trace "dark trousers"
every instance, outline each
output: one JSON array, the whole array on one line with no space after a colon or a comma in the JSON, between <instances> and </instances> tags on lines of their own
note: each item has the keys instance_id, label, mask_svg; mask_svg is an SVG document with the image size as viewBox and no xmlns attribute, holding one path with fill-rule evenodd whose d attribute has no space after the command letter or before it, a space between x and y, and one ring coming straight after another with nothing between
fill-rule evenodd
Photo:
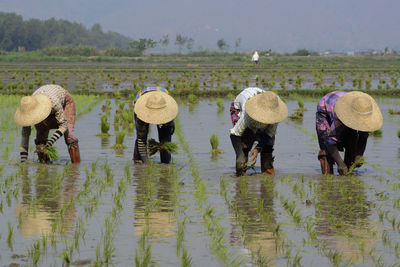
<instances>
[{"instance_id":1,"label":"dark trousers","mask_svg":"<svg viewBox=\"0 0 400 267\"><path fill-rule=\"evenodd\" d=\"M236 170L237 174L241 174L245 170L248 159L248 155L256 141L260 144L260 143L264 144L261 148L261 171L264 172L269 169L273 168L272 164L273 160L272 153L275 140L275 136L271 137L266 134L262 132L258 132L254 133L251 129L247 128L241 137L233 137L236 138L240 138L240 142L236 142L232 139L232 144L235 151L236 157Z\"/></svg>"},{"instance_id":2,"label":"dark trousers","mask_svg":"<svg viewBox=\"0 0 400 267\"><path fill-rule=\"evenodd\" d=\"M137 137L135 141L134 155L133 159L136 161L140 161L145 162L147 159L147 140L148 134L149 124L140 120L135 114L135 120ZM174 131L174 122L172 121L162 125L157 125L158 134L159 142L162 143L167 142L171 142ZM169 152L162 150L160 154L161 163L170 163L171 159L171 155ZM145 146L145 151L142 151L142 149L139 149L139 142Z\"/></svg>"}]
</instances>

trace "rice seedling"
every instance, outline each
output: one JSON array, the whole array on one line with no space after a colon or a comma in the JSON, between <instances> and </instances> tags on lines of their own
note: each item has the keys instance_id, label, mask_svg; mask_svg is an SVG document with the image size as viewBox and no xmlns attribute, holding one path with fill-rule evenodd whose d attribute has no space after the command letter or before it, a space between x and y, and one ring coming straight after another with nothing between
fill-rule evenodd
<instances>
[{"instance_id":1,"label":"rice seedling","mask_svg":"<svg viewBox=\"0 0 400 267\"><path fill-rule=\"evenodd\" d=\"M148 140L148 148L150 157L152 155L153 155L159 151L166 151L169 153L177 153L178 147L177 143L169 142L160 143L151 138L151 139Z\"/></svg>"},{"instance_id":2,"label":"rice seedling","mask_svg":"<svg viewBox=\"0 0 400 267\"><path fill-rule=\"evenodd\" d=\"M218 148L219 144L218 136L216 134L212 134L210 138L210 142L212 150L210 152L213 154L219 154L224 153L223 151Z\"/></svg>"},{"instance_id":3,"label":"rice seedling","mask_svg":"<svg viewBox=\"0 0 400 267\"><path fill-rule=\"evenodd\" d=\"M218 112L222 112L224 109L224 104L222 99L221 98L217 98L216 101L216 103L218 107Z\"/></svg>"},{"instance_id":4,"label":"rice seedling","mask_svg":"<svg viewBox=\"0 0 400 267\"><path fill-rule=\"evenodd\" d=\"M125 131L120 131L116 133L115 138L115 143L111 148L118 150L120 150L125 148L127 147L123 144L126 133Z\"/></svg>"},{"instance_id":5,"label":"rice seedling","mask_svg":"<svg viewBox=\"0 0 400 267\"><path fill-rule=\"evenodd\" d=\"M7 244L11 251L13 251L13 242L14 234L14 230L13 226L12 226L10 221L8 221L8 229Z\"/></svg>"},{"instance_id":6,"label":"rice seedling","mask_svg":"<svg viewBox=\"0 0 400 267\"><path fill-rule=\"evenodd\" d=\"M397 132L397 137L400 138L400 127Z\"/></svg>"},{"instance_id":7,"label":"rice seedling","mask_svg":"<svg viewBox=\"0 0 400 267\"><path fill-rule=\"evenodd\" d=\"M188 98L188 102L191 104L194 104L198 102L198 100L197 96L193 94L189 94L187 100Z\"/></svg>"},{"instance_id":8,"label":"rice seedling","mask_svg":"<svg viewBox=\"0 0 400 267\"><path fill-rule=\"evenodd\" d=\"M393 108L389 108L388 111L389 114L392 115L400 115L400 111L392 109Z\"/></svg>"},{"instance_id":9,"label":"rice seedling","mask_svg":"<svg viewBox=\"0 0 400 267\"><path fill-rule=\"evenodd\" d=\"M383 134L382 129L377 129L379 130L376 130L370 133L371 136L374 137L382 137L382 132Z\"/></svg>"},{"instance_id":10,"label":"rice seedling","mask_svg":"<svg viewBox=\"0 0 400 267\"><path fill-rule=\"evenodd\" d=\"M362 165L362 164L366 164L367 162L365 157L361 157L353 163L350 167L347 174L348 175L352 174L355 168Z\"/></svg>"},{"instance_id":11,"label":"rice seedling","mask_svg":"<svg viewBox=\"0 0 400 267\"><path fill-rule=\"evenodd\" d=\"M47 147L44 145L37 145L36 148L35 153L37 153L39 158L40 162L44 163L48 163L50 161L54 161L59 159L58 153L56 147L50 146L51 147Z\"/></svg>"},{"instance_id":12,"label":"rice seedling","mask_svg":"<svg viewBox=\"0 0 400 267\"><path fill-rule=\"evenodd\" d=\"M110 122L109 124L107 115L103 114L101 117L100 121L101 133L96 136L103 137L107 137L111 135L108 132L110 128Z\"/></svg>"}]
</instances>

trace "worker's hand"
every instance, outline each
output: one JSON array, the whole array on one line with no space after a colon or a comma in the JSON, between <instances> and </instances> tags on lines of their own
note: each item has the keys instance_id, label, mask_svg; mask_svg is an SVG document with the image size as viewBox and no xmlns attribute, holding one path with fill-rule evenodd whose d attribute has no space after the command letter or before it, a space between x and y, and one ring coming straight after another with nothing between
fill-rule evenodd
<instances>
[{"instance_id":1,"label":"worker's hand","mask_svg":"<svg viewBox=\"0 0 400 267\"><path fill-rule=\"evenodd\" d=\"M357 155L355 158L355 162L359 161L362 157L361 155ZM363 162L358 163L355 167L356 168L360 168L363 164Z\"/></svg>"},{"instance_id":2,"label":"worker's hand","mask_svg":"<svg viewBox=\"0 0 400 267\"><path fill-rule=\"evenodd\" d=\"M250 155L250 160L251 166L254 166L256 162L259 151L258 153L258 149L255 148L251 150Z\"/></svg>"},{"instance_id":3,"label":"worker's hand","mask_svg":"<svg viewBox=\"0 0 400 267\"><path fill-rule=\"evenodd\" d=\"M36 151L34 152L39 153L44 153L46 149L47 145L39 144L40 145L36 145Z\"/></svg>"},{"instance_id":4,"label":"worker's hand","mask_svg":"<svg viewBox=\"0 0 400 267\"><path fill-rule=\"evenodd\" d=\"M342 160L342 163L338 163L338 171L340 175L347 175L348 173L348 169L345 163Z\"/></svg>"},{"instance_id":5,"label":"worker's hand","mask_svg":"<svg viewBox=\"0 0 400 267\"><path fill-rule=\"evenodd\" d=\"M346 165L340 155L338 149L336 145L329 145L328 147L327 145L327 150L330 155L334 160L338 166L338 171L340 175L347 175L348 171L348 169Z\"/></svg>"}]
</instances>

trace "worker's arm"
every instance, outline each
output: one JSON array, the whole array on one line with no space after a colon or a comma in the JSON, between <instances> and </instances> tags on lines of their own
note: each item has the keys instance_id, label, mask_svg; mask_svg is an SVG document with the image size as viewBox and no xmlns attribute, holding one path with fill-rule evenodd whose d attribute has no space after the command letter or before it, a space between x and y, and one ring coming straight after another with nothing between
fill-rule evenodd
<instances>
[{"instance_id":1,"label":"worker's arm","mask_svg":"<svg viewBox=\"0 0 400 267\"><path fill-rule=\"evenodd\" d=\"M327 145L327 150L329 154L334 160L337 163L338 167L338 171L340 175L345 175L348 173L348 169L346 165L340 155L338 149L336 145Z\"/></svg>"}]
</instances>

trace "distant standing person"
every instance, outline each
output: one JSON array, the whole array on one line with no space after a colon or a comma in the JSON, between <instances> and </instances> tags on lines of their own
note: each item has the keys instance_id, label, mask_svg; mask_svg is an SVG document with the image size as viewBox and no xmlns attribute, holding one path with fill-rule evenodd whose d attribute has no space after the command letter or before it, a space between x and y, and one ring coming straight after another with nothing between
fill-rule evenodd
<instances>
[{"instance_id":1,"label":"distant standing person","mask_svg":"<svg viewBox=\"0 0 400 267\"><path fill-rule=\"evenodd\" d=\"M275 175L275 171L273 165L274 158L272 155L275 140L275 136L278 123L284 120L288 115L288 109L285 103L273 91L265 91L256 87L251 87L243 90L235 99L232 103L230 108L231 118L234 127L230 131L230 137L236 156L236 175L244 175L247 168L255 165L259 152L261 155L261 171L266 174ZM251 159L248 167L248 157L249 151ZM258 142L254 149L252 149L253 145L256 141Z\"/></svg>"},{"instance_id":2,"label":"distant standing person","mask_svg":"<svg viewBox=\"0 0 400 267\"><path fill-rule=\"evenodd\" d=\"M346 175L351 165L363 155L366 147L368 137L370 132L380 129L383 123L382 114L377 104L373 98L365 93L357 91L350 92L340 91L334 91L324 96L320 101L317 107L316 118L316 128L320 149L318 156L320 162L322 174L333 174L333 165L335 162L338 166L338 171L340 175ZM339 151L345 151L344 160L340 156ZM360 165L355 167L362 167Z\"/></svg>"},{"instance_id":3,"label":"distant standing person","mask_svg":"<svg viewBox=\"0 0 400 267\"><path fill-rule=\"evenodd\" d=\"M148 158L147 140L149 127L149 124L156 124L157 126L159 141L161 144L165 142L170 142L175 129L175 125L173 119L178 115L178 106L174 98L169 95L167 90L163 87L147 87L137 94L134 107L136 130L137 137L136 138L134 152L134 161L140 163L145 163ZM161 163L169 163L171 159L171 155L168 151L162 150L160 152Z\"/></svg>"},{"instance_id":4,"label":"distant standing person","mask_svg":"<svg viewBox=\"0 0 400 267\"><path fill-rule=\"evenodd\" d=\"M35 125L36 131L36 140L35 138L36 149L40 161L46 163L49 161L48 156L43 152L43 148L52 146L63 134L69 152L72 163L80 163L80 153L78 144L78 140L74 135L74 126L76 114L75 105L73 98L67 90L58 85L50 84L39 88L30 96L25 96L21 98L20 105L15 112L14 119L18 125L23 126L22 131L22 137L20 153L21 162L26 161L28 157L29 139L31 131L31 126ZM48 140L49 129L57 129L49 139Z\"/></svg>"},{"instance_id":5,"label":"distant standing person","mask_svg":"<svg viewBox=\"0 0 400 267\"><path fill-rule=\"evenodd\" d=\"M252 57L252 61L253 61L255 65L258 65L259 57L258 51L255 51Z\"/></svg>"}]
</instances>

